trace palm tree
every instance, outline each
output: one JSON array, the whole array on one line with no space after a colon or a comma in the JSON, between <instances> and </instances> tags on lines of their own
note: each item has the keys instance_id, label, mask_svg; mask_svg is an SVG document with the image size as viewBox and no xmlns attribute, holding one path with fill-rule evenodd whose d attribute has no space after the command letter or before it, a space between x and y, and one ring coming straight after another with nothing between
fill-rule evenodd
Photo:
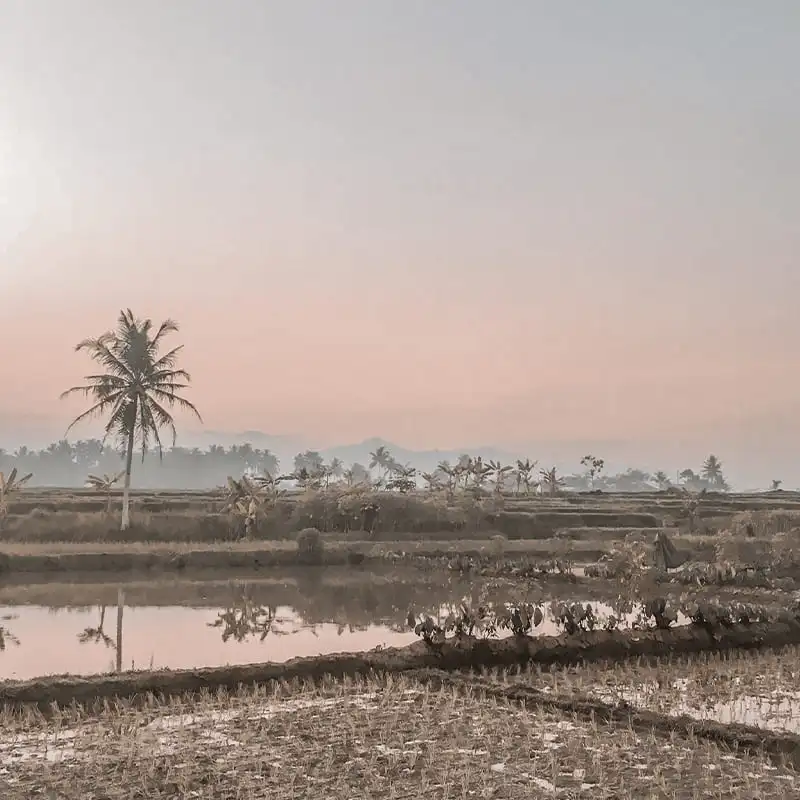
<instances>
[{"instance_id":1,"label":"palm tree","mask_svg":"<svg viewBox=\"0 0 800 800\"><path fill-rule=\"evenodd\" d=\"M333 457L328 468L328 473L336 482L344 476L344 465L341 459Z\"/></svg>"},{"instance_id":2,"label":"palm tree","mask_svg":"<svg viewBox=\"0 0 800 800\"><path fill-rule=\"evenodd\" d=\"M783 482L782 480L777 479L773 479L772 481L771 490L774 491L778 491Z\"/></svg>"},{"instance_id":3,"label":"palm tree","mask_svg":"<svg viewBox=\"0 0 800 800\"><path fill-rule=\"evenodd\" d=\"M370 459L369 470L378 468L379 472L379 478L383 477L383 475L392 459L392 457L388 449L383 444L370 453Z\"/></svg>"},{"instance_id":4,"label":"palm tree","mask_svg":"<svg viewBox=\"0 0 800 800\"><path fill-rule=\"evenodd\" d=\"M0 529L1 531L8 515L8 507L9 497L20 490L32 477L32 472L21 477L17 477L17 468L14 466L6 479L4 473L0 472Z\"/></svg>"},{"instance_id":5,"label":"palm tree","mask_svg":"<svg viewBox=\"0 0 800 800\"><path fill-rule=\"evenodd\" d=\"M120 312L116 329L78 343L74 350L87 352L92 360L104 370L99 374L85 376L86 384L74 387L62 393L62 399L78 392L93 400L93 404L70 424L66 432L83 420L97 416L108 416L103 441L114 435L125 448L125 473L121 528L124 532L130 525L130 487L134 445L139 442L143 460L153 440L162 460L164 455L159 430L166 427L172 434L173 447L177 436L173 417L165 407L178 407L191 412L202 422L200 415L194 405L178 393L192 382L189 373L175 366L183 345L177 346L161 356L159 351L165 336L179 330L177 323L170 319L165 320L154 333L151 319L139 320L129 310Z\"/></svg>"},{"instance_id":6,"label":"palm tree","mask_svg":"<svg viewBox=\"0 0 800 800\"><path fill-rule=\"evenodd\" d=\"M722 471L722 464L714 454L710 454L702 466L702 476L711 486L725 489L726 483Z\"/></svg>"},{"instance_id":7,"label":"palm tree","mask_svg":"<svg viewBox=\"0 0 800 800\"><path fill-rule=\"evenodd\" d=\"M87 476L86 486L100 492L105 492L107 500L106 513L110 515L112 504L112 492L115 485L121 480L125 473L120 472L113 476L106 474L99 476L91 474Z\"/></svg>"}]
</instances>

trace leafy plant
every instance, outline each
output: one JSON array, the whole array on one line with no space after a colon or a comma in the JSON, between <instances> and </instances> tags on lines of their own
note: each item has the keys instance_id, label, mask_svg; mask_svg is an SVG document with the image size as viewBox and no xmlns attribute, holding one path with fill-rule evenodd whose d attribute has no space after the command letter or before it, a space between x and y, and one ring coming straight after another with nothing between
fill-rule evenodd
<instances>
[{"instance_id":1,"label":"leafy plant","mask_svg":"<svg viewBox=\"0 0 800 800\"><path fill-rule=\"evenodd\" d=\"M112 494L114 487L124 476L126 472L122 471L114 475L105 474L101 476L91 474L87 476L86 485L87 487L106 494L107 503L106 508L106 513L110 514L112 507Z\"/></svg>"},{"instance_id":2,"label":"leafy plant","mask_svg":"<svg viewBox=\"0 0 800 800\"><path fill-rule=\"evenodd\" d=\"M16 467L13 467L7 478L2 471L0 474L0 530L2 530L8 515L9 501L10 497L19 492L22 488L31 478L34 473L30 473L18 478L18 472Z\"/></svg>"},{"instance_id":3,"label":"leafy plant","mask_svg":"<svg viewBox=\"0 0 800 800\"><path fill-rule=\"evenodd\" d=\"M555 600L550 606L550 612L557 626L563 628L566 634L573 635L579 632L590 632L595 630L599 623L591 605L578 603L568 604Z\"/></svg>"},{"instance_id":4,"label":"leafy plant","mask_svg":"<svg viewBox=\"0 0 800 800\"><path fill-rule=\"evenodd\" d=\"M509 630L516 636L523 636L529 634L533 628L540 626L544 620L544 613L540 604L526 603L507 606L496 613L495 623L498 628Z\"/></svg>"},{"instance_id":5,"label":"leafy plant","mask_svg":"<svg viewBox=\"0 0 800 800\"><path fill-rule=\"evenodd\" d=\"M666 630L676 623L678 618L678 610L670 603L663 598L657 598L640 603L640 610L636 620L632 623L634 628L643 629L654 627L660 630Z\"/></svg>"}]
</instances>

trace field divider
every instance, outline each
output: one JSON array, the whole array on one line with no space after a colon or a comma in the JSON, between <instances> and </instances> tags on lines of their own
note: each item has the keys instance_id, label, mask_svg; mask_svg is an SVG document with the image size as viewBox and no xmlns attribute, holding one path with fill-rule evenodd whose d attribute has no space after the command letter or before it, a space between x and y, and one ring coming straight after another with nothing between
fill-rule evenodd
<instances>
[{"instance_id":1,"label":"field divider","mask_svg":"<svg viewBox=\"0 0 800 800\"><path fill-rule=\"evenodd\" d=\"M186 670L157 670L90 676L49 676L21 681L0 682L0 705L15 707L34 705L47 712L53 705L64 706L76 703L88 706L115 698L137 701L151 694L163 697L204 691L235 690L240 686L283 680L318 680L327 675L336 678L382 672L397 673L429 668L451 671L479 668L510 667L533 664L558 666L597 661L622 661L638 657L653 658L676 655L737 650L771 649L800 644L800 619L794 617L780 621L722 626L714 629L692 624L666 630L632 631L602 631L556 636L513 636L501 639L451 638L440 644L430 645L422 641L403 647L376 649L359 653L345 653L295 658L288 661Z\"/></svg>"}]
</instances>

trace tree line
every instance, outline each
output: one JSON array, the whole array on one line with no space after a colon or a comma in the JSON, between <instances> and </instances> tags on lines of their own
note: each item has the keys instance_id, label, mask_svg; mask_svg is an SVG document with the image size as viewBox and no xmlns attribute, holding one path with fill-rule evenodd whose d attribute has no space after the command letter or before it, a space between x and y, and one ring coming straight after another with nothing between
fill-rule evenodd
<instances>
[{"instance_id":1,"label":"tree line","mask_svg":"<svg viewBox=\"0 0 800 800\"><path fill-rule=\"evenodd\" d=\"M284 466L273 452L246 444L228 446L212 445L206 449L175 446L164 450L162 458L145 459L137 468L137 488L154 490L166 488L203 490L225 485L228 476L261 475L322 489L337 483L349 485L367 484L374 488L395 491L419 489L455 491L473 486L518 494L551 493L558 490L635 492L683 486L693 491L712 490L727 491L729 487L719 459L711 454L698 469L684 469L671 478L663 471L653 473L634 468L615 474L605 475L603 459L588 454L581 462L582 469L570 474L559 475L555 467L540 468L538 461L527 459L505 464L465 453L452 462L443 460L431 471L418 470L412 464L399 464L387 447L380 447L371 453L367 464L347 464L335 457L326 461L318 451L307 450L296 455L291 464ZM117 475L124 467L123 452L97 439L72 441L62 440L39 450L21 447L11 453L0 448L0 472L7 474L15 467L21 475L34 473L28 485L73 488L98 485L88 479L90 475ZM772 488L778 489L781 481L774 481Z\"/></svg>"}]
</instances>

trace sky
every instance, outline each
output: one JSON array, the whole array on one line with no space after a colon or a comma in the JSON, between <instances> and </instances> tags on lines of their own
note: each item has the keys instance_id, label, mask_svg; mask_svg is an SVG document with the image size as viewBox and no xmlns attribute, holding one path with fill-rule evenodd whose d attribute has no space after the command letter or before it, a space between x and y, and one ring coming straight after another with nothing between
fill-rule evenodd
<instances>
[{"instance_id":1,"label":"sky","mask_svg":"<svg viewBox=\"0 0 800 800\"><path fill-rule=\"evenodd\" d=\"M615 439L733 453L795 452L800 444L800 329L796 322L800 244L800 5L794 0L674 0L670 3L440 0L354 0L266 3L261 0L1 0L0 7L0 429L8 438L23 432L61 431L82 406L57 397L91 369L73 344L112 327L122 307L141 317L177 319L194 400L209 429L302 433L326 445L379 435L412 447L453 447L465 442Z\"/></svg>"}]
</instances>

